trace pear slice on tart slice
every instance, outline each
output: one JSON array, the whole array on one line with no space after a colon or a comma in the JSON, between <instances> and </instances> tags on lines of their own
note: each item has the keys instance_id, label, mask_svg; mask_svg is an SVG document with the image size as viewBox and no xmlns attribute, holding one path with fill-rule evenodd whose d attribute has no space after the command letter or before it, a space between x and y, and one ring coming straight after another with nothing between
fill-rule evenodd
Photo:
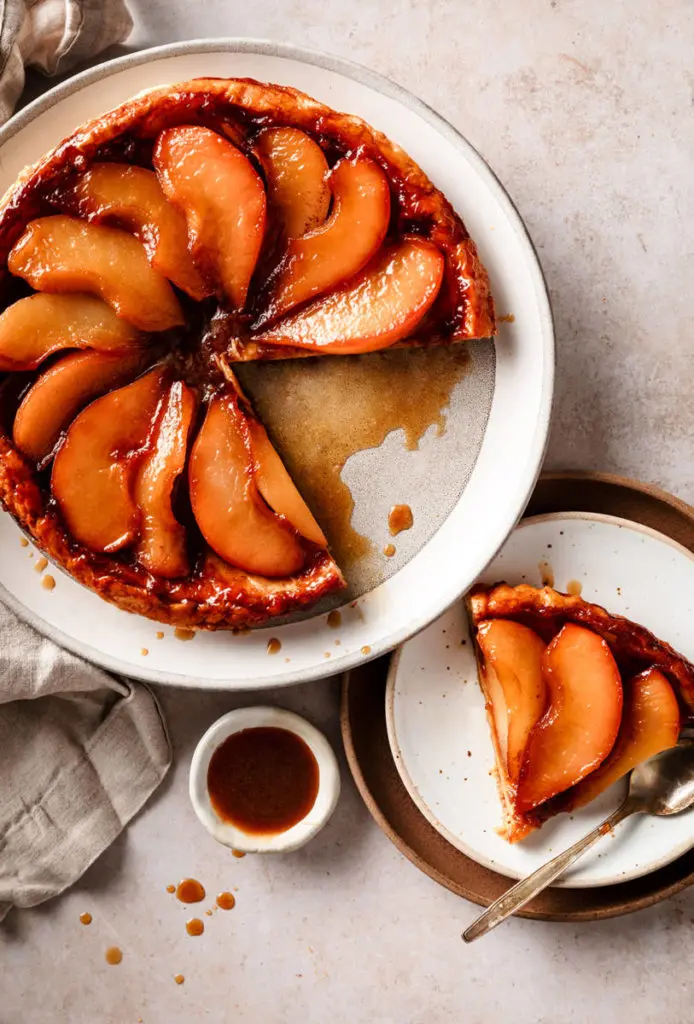
<instances>
[{"instance_id":1,"label":"pear slice on tart slice","mask_svg":"<svg viewBox=\"0 0 694 1024\"><path fill-rule=\"evenodd\" d=\"M162 130L155 145L153 162L161 186L166 196L186 217L190 249L196 265L208 285L236 309L244 308L250 283L260 252L266 221L266 197L262 180L248 159L239 149L216 132L204 127L183 125Z\"/></svg>"},{"instance_id":2,"label":"pear slice on tart slice","mask_svg":"<svg viewBox=\"0 0 694 1024\"><path fill-rule=\"evenodd\" d=\"M135 237L120 229L89 223L64 215L55 215L32 220L10 252L7 263L11 273L24 279L39 292L62 293L85 292L98 296L110 305L118 316L142 331L161 331L184 324L183 314L174 292L166 278L150 266L143 246Z\"/></svg>"},{"instance_id":3,"label":"pear slice on tart slice","mask_svg":"<svg viewBox=\"0 0 694 1024\"><path fill-rule=\"evenodd\" d=\"M165 196L154 172L141 167L118 163L101 163L97 162L77 178L69 190L60 194L61 205L85 220L100 223L114 224L134 234L143 245L152 266L192 298L201 300L211 293L198 271L188 250L188 237L185 217Z\"/></svg>"}]
</instances>

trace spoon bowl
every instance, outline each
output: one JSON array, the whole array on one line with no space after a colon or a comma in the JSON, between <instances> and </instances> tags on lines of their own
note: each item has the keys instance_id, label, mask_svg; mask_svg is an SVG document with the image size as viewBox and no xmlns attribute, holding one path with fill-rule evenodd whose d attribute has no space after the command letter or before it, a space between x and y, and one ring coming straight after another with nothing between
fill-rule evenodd
<instances>
[{"instance_id":1,"label":"spoon bowl","mask_svg":"<svg viewBox=\"0 0 694 1024\"><path fill-rule=\"evenodd\" d=\"M635 768L631 774L628 798L642 803L644 813L660 816L666 816L680 813L694 804L694 738L681 738L675 747L669 748Z\"/></svg>"}]
</instances>

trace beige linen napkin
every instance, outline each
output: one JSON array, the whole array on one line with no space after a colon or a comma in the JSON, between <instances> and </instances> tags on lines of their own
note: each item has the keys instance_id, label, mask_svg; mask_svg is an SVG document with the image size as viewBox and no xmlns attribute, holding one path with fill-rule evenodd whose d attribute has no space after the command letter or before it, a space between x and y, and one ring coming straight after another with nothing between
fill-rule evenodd
<instances>
[{"instance_id":1,"label":"beige linen napkin","mask_svg":"<svg viewBox=\"0 0 694 1024\"><path fill-rule=\"evenodd\" d=\"M114 678L55 646L0 604L0 921L12 906L31 907L59 893L74 882L118 834L156 788L170 765L171 753L165 726L154 696L146 687ZM0 0L0 118L7 119L23 87L25 63L53 75L125 38L132 27L128 12L119 0Z\"/></svg>"}]
</instances>

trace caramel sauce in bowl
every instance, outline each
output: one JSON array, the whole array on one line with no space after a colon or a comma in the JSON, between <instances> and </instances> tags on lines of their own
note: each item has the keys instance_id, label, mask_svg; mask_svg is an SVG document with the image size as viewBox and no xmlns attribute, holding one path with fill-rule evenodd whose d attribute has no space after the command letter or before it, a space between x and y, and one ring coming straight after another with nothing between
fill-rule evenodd
<instances>
[{"instance_id":1,"label":"caramel sauce in bowl","mask_svg":"<svg viewBox=\"0 0 694 1024\"><path fill-rule=\"evenodd\" d=\"M190 798L198 818L217 841L233 849L249 853L287 852L301 847L320 831L334 811L340 793L340 773L335 755L324 735L302 717L281 708L260 706L236 709L218 719L201 738L192 757L189 779Z\"/></svg>"}]
</instances>

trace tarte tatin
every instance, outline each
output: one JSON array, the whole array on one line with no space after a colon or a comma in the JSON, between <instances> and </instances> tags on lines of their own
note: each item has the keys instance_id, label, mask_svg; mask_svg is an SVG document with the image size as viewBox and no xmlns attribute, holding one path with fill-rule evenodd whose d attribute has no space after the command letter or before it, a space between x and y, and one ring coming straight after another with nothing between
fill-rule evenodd
<instances>
[{"instance_id":1,"label":"tarte tatin","mask_svg":"<svg viewBox=\"0 0 694 1024\"><path fill-rule=\"evenodd\" d=\"M563 594L549 587L512 586L502 583L492 587L476 586L466 599L478 658L480 683L485 698L496 759L496 772L504 819L502 835L511 842L519 841L554 815L584 806L642 762L677 743L683 724L694 719L694 666L642 626L575 595Z\"/></svg>"},{"instance_id":2,"label":"tarte tatin","mask_svg":"<svg viewBox=\"0 0 694 1024\"><path fill-rule=\"evenodd\" d=\"M167 623L196 628L245 628L306 607L345 584L322 530L302 499L232 371L238 361L367 353L393 346L450 344L495 335L495 316L487 276L461 218L404 151L356 117L336 112L294 89L247 80L199 79L145 93L83 126L22 175L0 203L0 367L1 372L0 501L44 553L86 587L120 607Z\"/></svg>"}]
</instances>

